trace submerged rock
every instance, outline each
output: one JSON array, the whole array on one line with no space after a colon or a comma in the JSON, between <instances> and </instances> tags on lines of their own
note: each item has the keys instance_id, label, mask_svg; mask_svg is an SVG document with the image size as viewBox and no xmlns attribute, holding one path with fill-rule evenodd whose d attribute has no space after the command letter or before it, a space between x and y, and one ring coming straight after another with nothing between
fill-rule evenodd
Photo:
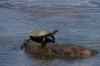
<instances>
[{"instance_id":1,"label":"submerged rock","mask_svg":"<svg viewBox=\"0 0 100 66\"><path fill-rule=\"evenodd\" d=\"M72 44L66 43L59 43L61 44L57 43L53 43L52 40L49 39L47 40L45 48L40 48L41 46L41 41L39 40L34 40L28 39L30 40L25 40L24 44L25 46L25 51L31 53L41 53L42 54L54 56L67 57L82 58L96 55L97 53L98 55L98 51L97 51L93 49L85 48L85 47Z\"/></svg>"}]
</instances>

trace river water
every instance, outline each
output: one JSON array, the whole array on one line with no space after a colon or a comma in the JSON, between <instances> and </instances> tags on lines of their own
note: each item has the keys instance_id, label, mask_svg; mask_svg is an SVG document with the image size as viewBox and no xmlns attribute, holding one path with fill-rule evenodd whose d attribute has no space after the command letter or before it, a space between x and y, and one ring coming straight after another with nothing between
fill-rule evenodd
<instances>
[{"instance_id":1,"label":"river water","mask_svg":"<svg viewBox=\"0 0 100 66\"><path fill-rule=\"evenodd\" d=\"M55 34L57 44L58 43L71 43L86 47L93 49L95 49L100 52L100 11L100 1L98 0L47 0L49 1L45 0L0 0L0 66L100 66L100 54L91 57L79 59L70 60L62 58L49 57L40 55L34 55L32 56L28 54L22 50L20 50L20 46L25 39L28 38L28 33L35 29L42 28L48 29L48 30L52 31L57 28L60 28L59 32Z\"/></svg>"}]
</instances>

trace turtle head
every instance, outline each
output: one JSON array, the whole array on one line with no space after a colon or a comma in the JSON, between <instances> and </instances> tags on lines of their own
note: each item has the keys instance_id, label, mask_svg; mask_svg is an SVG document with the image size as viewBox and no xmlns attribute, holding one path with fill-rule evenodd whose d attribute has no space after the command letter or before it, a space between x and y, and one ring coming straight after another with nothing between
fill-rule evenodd
<instances>
[{"instance_id":1,"label":"turtle head","mask_svg":"<svg viewBox=\"0 0 100 66\"><path fill-rule=\"evenodd\" d=\"M59 29L57 29L53 31L51 35L55 35L54 34L59 31Z\"/></svg>"}]
</instances>

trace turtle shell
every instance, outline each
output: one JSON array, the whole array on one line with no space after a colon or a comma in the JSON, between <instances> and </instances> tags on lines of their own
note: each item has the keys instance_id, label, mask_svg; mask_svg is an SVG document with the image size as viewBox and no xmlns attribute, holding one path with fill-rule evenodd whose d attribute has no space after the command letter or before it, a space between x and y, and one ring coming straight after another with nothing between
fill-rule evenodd
<instances>
[{"instance_id":1,"label":"turtle shell","mask_svg":"<svg viewBox=\"0 0 100 66\"><path fill-rule=\"evenodd\" d=\"M51 32L48 30L42 29L38 29L36 30L35 30L29 33L29 36L34 37L44 37L45 35L49 35Z\"/></svg>"}]
</instances>

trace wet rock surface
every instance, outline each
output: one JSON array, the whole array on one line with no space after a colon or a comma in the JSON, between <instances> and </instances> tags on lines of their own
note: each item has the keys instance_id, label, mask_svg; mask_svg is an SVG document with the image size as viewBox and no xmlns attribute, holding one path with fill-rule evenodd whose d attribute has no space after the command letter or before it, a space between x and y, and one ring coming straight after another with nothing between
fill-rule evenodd
<instances>
[{"instance_id":1,"label":"wet rock surface","mask_svg":"<svg viewBox=\"0 0 100 66\"><path fill-rule=\"evenodd\" d=\"M24 43L25 47L25 51L29 53L40 53L46 55L56 56L61 57L66 57L81 58L85 58L91 56L93 56L99 53L99 52L93 49L82 47L84 46L80 46L68 43L53 43L52 40L48 39L46 40L46 44L45 48L39 48L41 47L41 43L42 39L38 39L40 40L36 39L36 41L34 38L33 40L29 39L27 40L25 40Z\"/></svg>"}]
</instances>

